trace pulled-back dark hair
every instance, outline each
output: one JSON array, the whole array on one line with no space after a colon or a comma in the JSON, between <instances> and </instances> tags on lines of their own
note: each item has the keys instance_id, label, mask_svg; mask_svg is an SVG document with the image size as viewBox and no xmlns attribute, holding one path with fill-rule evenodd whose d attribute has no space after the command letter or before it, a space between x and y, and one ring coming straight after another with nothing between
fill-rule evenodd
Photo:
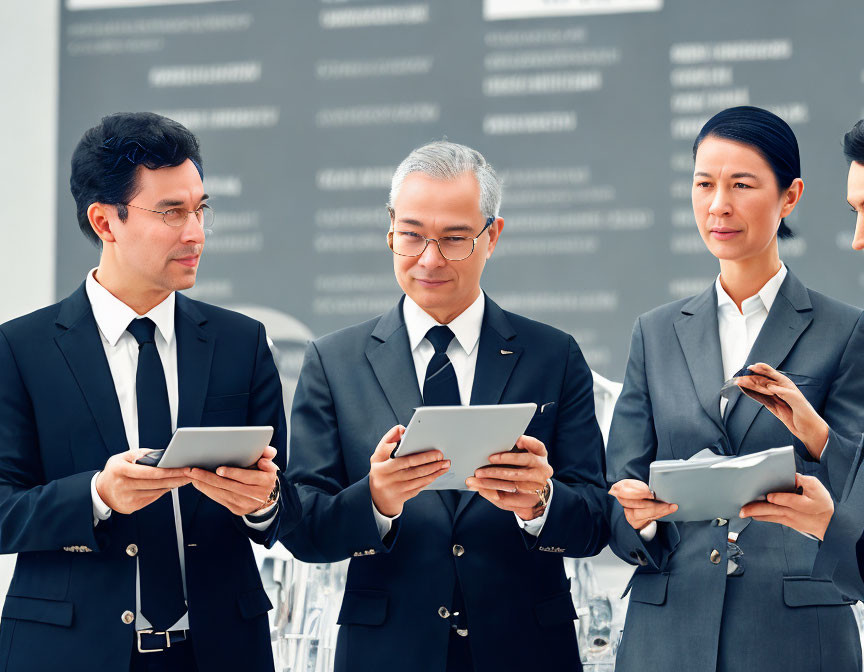
<instances>
[{"instance_id":1,"label":"pulled-back dark hair","mask_svg":"<svg viewBox=\"0 0 864 672\"><path fill-rule=\"evenodd\" d=\"M795 179L801 177L800 156L796 137L787 123L775 114L761 108L750 106L740 106L722 110L706 122L693 144L693 156L695 161L698 148L706 137L715 137L741 143L753 148L765 159L772 169L780 191L787 189ZM792 238L794 234L782 218L777 234L779 238Z\"/></svg>"},{"instance_id":2,"label":"pulled-back dark hair","mask_svg":"<svg viewBox=\"0 0 864 672\"><path fill-rule=\"evenodd\" d=\"M844 153L849 163L855 162L864 165L864 119L857 122L844 136Z\"/></svg>"},{"instance_id":3,"label":"pulled-back dark hair","mask_svg":"<svg viewBox=\"0 0 864 672\"><path fill-rule=\"evenodd\" d=\"M97 202L116 206L121 221L125 221L129 212L125 206L134 196L137 189L136 176L139 165L151 170L178 166L188 159L192 160L203 180L203 170L197 138L181 124L158 114L147 112L114 114L104 117L98 125L86 131L72 155L70 185L72 194L75 200L79 227L86 237L98 246L101 242L89 223L87 212L90 205Z\"/></svg>"}]
</instances>

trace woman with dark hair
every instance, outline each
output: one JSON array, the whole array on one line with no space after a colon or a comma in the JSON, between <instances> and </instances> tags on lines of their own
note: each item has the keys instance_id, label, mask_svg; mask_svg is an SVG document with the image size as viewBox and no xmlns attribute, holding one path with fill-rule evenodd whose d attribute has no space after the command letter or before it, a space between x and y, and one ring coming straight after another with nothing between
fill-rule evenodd
<instances>
[{"instance_id":1,"label":"woman with dark hair","mask_svg":"<svg viewBox=\"0 0 864 672\"><path fill-rule=\"evenodd\" d=\"M778 526L744 519L679 522L662 520L677 510L676 504L656 501L647 485L650 462L662 459L687 459L707 448L721 455L745 455L794 442L798 471L841 486L854 452L853 443L839 432L856 422L864 391L864 317L859 310L807 289L780 260L777 237L790 233L783 220L793 212L803 192L797 141L790 127L775 114L750 106L724 110L707 122L694 143L693 209L700 236L721 267L717 280L700 295L662 306L636 319L623 389L615 408L607 450L613 552L637 567L629 585L630 601L616 668L617 672L715 671L861 670L861 649L850 601L829 582L810 579L819 542ZM761 361L797 373L805 399L828 420L828 432L808 431L796 439L782 422L739 391L726 399L719 394L724 381L748 363ZM827 443L831 462L819 462Z\"/></svg>"},{"instance_id":2,"label":"woman with dark hair","mask_svg":"<svg viewBox=\"0 0 864 672\"><path fill-rule=\"evenodd\" d=\"M798 476L801 494L779 493L768 494L768 502L751 503L743 508L741 514L760 521L779 523L823 540L813 571L814 577L829 578L846 594L864 600L864 447L859 447L847 485L839 495L840 502L836 506L829 491L820 481ZM749 367L760 376L749 376L738 384L746 393L762 403L799 439L810 428L818 428L823 434L828 432L828 425L794 383L766 363ZM856 250L864 250L864 120L859 120L844 137L844 153L849 164L847 183L847 200L856 216L856 226L852 247ZM857 429L864 428L864 421Z\"/></svg>"}]
</instances>

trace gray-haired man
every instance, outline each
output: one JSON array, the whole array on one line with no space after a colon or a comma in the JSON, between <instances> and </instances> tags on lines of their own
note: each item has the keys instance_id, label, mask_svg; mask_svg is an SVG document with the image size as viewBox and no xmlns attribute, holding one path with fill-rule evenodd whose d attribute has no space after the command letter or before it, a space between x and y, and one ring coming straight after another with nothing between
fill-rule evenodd
<instances>
[{"instance_id":1,"label":"gray-haired man","mask_svg":"<svg viewBox=\"0 0 864 672\"><path fill-rule=\"evenodd\" d=\"M575 615L561 558L592 556L604 548L608 535L602 438L594 417L591 374L574 339L561 331L502 310L480 290L483 268L502 238L501 182L479 152L451 142L435 142L413 151L396 170L391 187L387 241L393 253L395 276L405 296L386 314L310 343L294 399L288 479L297 483L304 509L304 523L281 540L300 560L330 563L352 557L341 612L336 671L393 669L435 672L531 669L544 661L565 661L569 669L580 669L573 619ZM423 405L494 404L536 401L539 411L517 444L524 452L493 455L493 466L466 480L470 492L425 490L450 467L437 451L390 459L391 453L416 407Z\"/></svg>"}]
</instances>

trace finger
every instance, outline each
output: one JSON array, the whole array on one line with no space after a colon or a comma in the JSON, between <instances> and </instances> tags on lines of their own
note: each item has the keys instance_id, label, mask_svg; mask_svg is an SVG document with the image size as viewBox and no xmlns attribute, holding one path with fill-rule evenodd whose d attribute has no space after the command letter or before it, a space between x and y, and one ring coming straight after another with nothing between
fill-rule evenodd
<instances>
[{"instance_id":1,"label":"finger","mask_svg":"<svg viewBox=\"0 0 864 672\"><path fill-rule=\"evenodd\" d=\"M190 477L178 477L180 478L156 479L129 479L129 490L138 492L163 490L167 492L171 489L181 487L191 482Z\"/></svg>"},{"instance_id":2,"label":"finger","mask_svg":"<svg viewBox=\"0 0 864 672\"><path fill-rule=\"evenodd\" d=\"M742 507L739 516L744 517L773 516L778 517L786 515L789 509L767 502L752 502Z\"/></svg>"},{"instance_id":3,"label":"finger","mask_svg":"<svg viewBox=\"0 0 864 672\"><path fill-rule=\"evenodd\" d=\"M437 450L431 450L402 457L393 458L389 463L390 471L399 471L404 469L408 469L438 461L443 460L443 454Z\"/></svg>"},{"instance_id":4,"label":"finger","mask_svg":"<svg viewBox=\"0 0 864 672\"><path fill-rule=\"evenodd\" d=\"M628 499L654 499L654 495L647 485L647 484L636 481L632 481L628 482L620 481L610 488L609 494L617 498L622 497Z\"/></svg>"},{"instance_id":5,"label":"finger","mask_svg":"<svg viewBox=\"0 0 864 672\"><path fill-rule=\"evenodd\" d=\"M489 461L494 464L521 466L531 466L537 462L538 456L531 453L520 453L509 451L508 452L496 453L489 457Z\"/></svg>"},{"instance_id":6,"label":"finger","mask_svg":"<svg viewBox=\"0 0 864 672\"><path fill-rule=\"evenodd\" d=\"M221 477L217 475L201 469L193 469L193 484L203 483L212 487L231 493L249 498L261 503L266 502L265 486L254 487L237 481Z\"/></svg>"},{"instance_id":7,"label":"finger","mask_svg":"<svg viewBox=\"0 0 864 672\"><path fill-rule=\"evenodd\" d=\"M818 507L808 496L791 493L768 493L767 498L768 502L777 506L783 507L804 513L813 513Z\"/></svg>"},{"instance_id":8,"label":"finger","mask_svg":"<svg viewBox=\"0 0 864 672\"><path fill-rule=\"evenodd\" d=\"M501 480L516 481L528 481L541 482L548 478L544 471L538 468L521 468L493 467L489 466L475 470L474 475L477 478L489 478Z\"/></svg>"},{"instance_id":9,"label":"finger","mask_svg":"<svg viewBox=\"0 0 864 672\"><path fill-rule=\"evenodd\" d=\"M772 516L754 515L750 517L754 520L764 522L774 523L791 527L789 524L790 521L784 516Z\"/></svg>"},{"instance_id":10,"label":"finger","mask_svg":"<svg viewBox=\"0 0 864 672\"><path fill-rule=\"evenodd\" d=\"M449 470L451 462L444 459L444 461L438 461L421 465L408 469L401 470L391 476L398 482L405 482L435 474L440 471L445 472Z\"/></svg>"},{"instance_id":11,"label":"finger","mask_svg":"<svg viewBox=\"0 0 864 672\"><path fill-rule=\"evenodd\" d=\"M249 485L258 486L273 482L273 471L263 471L255 469L246 469L222 466L216 469L215 475L228 479ZM206 473L210 473L205 470L199 469L193 469L193 478L198 478L197 472Z\"/></svg>"},{"instance_id":12,"label":"finger","mask_svg":"<svg viewBox=\"0 0 864 672\"><path fill-rule=\"evenodd\" d=\"M617 498L622 507L626 508L637 509L653 508L660 504L669 504L664 502L659 502L658 500L648 499L637 499Z\"/></svg>"},{"instance_id":13,"label":"finger","mask_svg":"<svg viewBox=\"0 0 864 672\"><path fill-rule=\"evenodd\" d=\"M154 479L175 478L189 475L189 468L163 468L129 463L118 465L118 470L123 476L136 479Z\"/></svg>"},{"instance_id":14,"label":"finger","mask_svg":"<svg viewBox=\"0 0 864 672\"><path fill-rule=\"evenodd\" d=\"M499 492L499 503L511 507L511 510L517 508L525 509L526 508L532 508L540 504L537 494L517 493Z\"/></svg>"},{"instance_id":15,"label":"finger","mask_svg":"<svg viewBox=\"0 0 864 672\"><path fill-rule=\"evenodd\" d=\"M253 511L262 503L257 499L245 497L236 493L224 490L201 481L194 481L193 486L211 499L225 506L234 513L238 513L242 511Z\"/></svg>"},{"instance_id":16,"label":"finger","mask_svg":"<svg viewBox=\"0 0 864 672\"><path fill-rule=\"evenodd\" d=\"M389 459L392 452L395 447L395 443L399 441L404 432L405 428L399 424L393 427L384 435L370 458L372 462L383 462Z\"/></svg>"},{"instance_id":17,"label":"finger","mask_svg":"<svg viewBox=\"0 0 864 672\"><path fill-rule=\"evenodd\" d=\"M809 496L813 497L820 496L829 497L831 496L824 484L817 478L812 476L796 473L796 486L800 488L805 496Z\"/></svg>"},{"instance_id":18,"label":"finger","mask_svg":"<svg viewBox=\"0 0 864 672\"><path fill-rule=\"evenodd\" d=\"M479 479L475 477L469 477L466 481L466 486L470 489L474 490L487 489L494 489L502 492L519 493L531 493L534 498L535 502L539 496L536 491L545 489L545 482L516 482L498 479Z\"/></svg>"},{"instance_id":19,"label":"finger","mask_svg":"<svg viewBox=\"0 0 864 672\"><path fill-rule=\"evenodd\" d=\"M406 488L403 492L410 493L414 493L410 496L414 496L417 494L443 474L448 470L442 469L439 471L424 477L417 478L410 481L405 482L404 485Z\"/></svg>"},{"instance_id":20,"label":"finger","mask_svg":"<svg viewBox=\"0 0 864 672\"><path fill-rule=\"evenodd\" d=\"M526 435L521 435L516 442L516 447L520 449L525 450L535 455L546 456L547 452L546 448L542 441Z\"/></svg>"},{"instance_id":21,"label":"finger","mask_svg":"<svg viewBox=\"0 0 864 672\"><path fill-rule=\"evenodd\" d=\"M279 471L278 465L270 459L265 458L261 458L256 464L254 468L261 471L273 474Z\"/></svg>"},{"instance_id":22,"label":"finger","mask_svg":"<svg viewBox=\"0 0 864 672\"><path fill-rule=\"evenodd\" d=\"M276 457L277 453L278 453L277 449L273 447L268 445L264 450L262 455L262 459L271 460Z\"/></svg>"}]
</instances>

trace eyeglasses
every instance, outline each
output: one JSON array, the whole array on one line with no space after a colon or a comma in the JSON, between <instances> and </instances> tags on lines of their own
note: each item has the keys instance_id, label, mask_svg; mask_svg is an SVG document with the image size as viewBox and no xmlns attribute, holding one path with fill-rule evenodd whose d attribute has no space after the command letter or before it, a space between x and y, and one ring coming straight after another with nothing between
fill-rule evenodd
<instances>
[{"instance_id":1,"label":"eyeglasses","mask_svg":"<svg viewBox=\"0 0 864 672\"><path fill-rule=\"evenodd\" d=\"M203 204L196 209L191 211L183 208L173 208L163 211L158 211L128 204L119 204L129 207L161 215L164 223L171 227L177 227L184 226L188 220L189 214L194 214L196 221L207 231L211 231L214 218L214 213L211 207L207 204Z\"/></svg>"},{"instance_id":2,"label":"eyeglasses","mask_svg":"<svg viewBox=\"0 0 864 672\"><path fill-rule=\"evenodd\" d=\"M456 236L444 236L438 239L424 237L417 232L396 230L394 220L395 214L392 209L388 208L391 218L391 228L387 235L388 246L394 254L407 257L417 257L422 255L430 242L434 242L443 258L449 261L459 261L468 258L474 251L477 239L488 229L495 220L494 216L488 217L483 228L476 237Z\"/></svg>"}]
</instances>

